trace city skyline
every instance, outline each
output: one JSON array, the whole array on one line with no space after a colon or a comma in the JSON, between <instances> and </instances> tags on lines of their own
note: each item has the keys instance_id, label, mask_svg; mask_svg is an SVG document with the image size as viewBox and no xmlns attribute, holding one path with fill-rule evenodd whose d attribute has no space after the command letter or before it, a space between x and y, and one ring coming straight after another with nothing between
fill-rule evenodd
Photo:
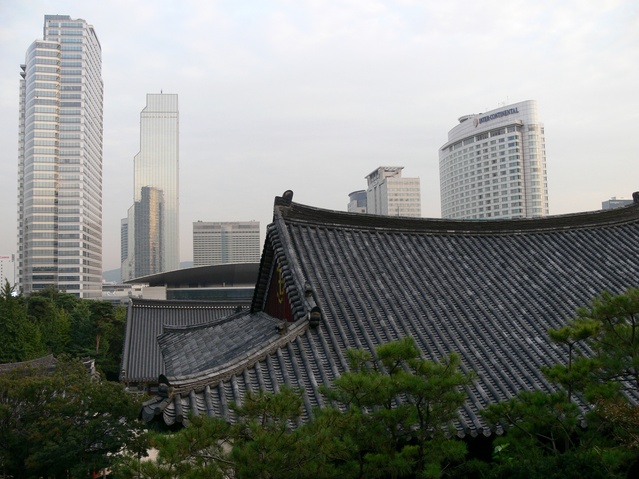
<instances>
[{"instance_id":1,"label":"city skyline","mask_svg":"<svg viewBox=\"0 0 639 479\"><path fill-rule=\"evenodd\" d=\"M138 125L142 94L164 91L180 94L181 218L181 261L191 259L190 225L199 217L221 222L248 219L270 223L274 197L291 188L300 203L344 211L346 195L364 181L364 174L381 164L400 164L421 180L423 217L440 217L438 150L455 117L482 112L530 98L537 99L545 126L550 215L598 209L609 196L628 197L639 188L639 146L631 141L639 99L634 89L639 71L633 59L639 56L638 6L633 2L588 2L488 3L452 2L442 5L405 2L297 3L206 4L197 2L102 2L104 3L36 1L0 5L0 148L4 169L1 181L0 219L6 227L0 235L0 254L15 253L17 152L18 66L24 62L25 48L38 38L44 14L58 13L84 19L95 27L102 45L105 92L104 157L104 270L119 267L119 222L129 203L133 181L129 161L138 150Z\"/></svg>"}]
</instances>

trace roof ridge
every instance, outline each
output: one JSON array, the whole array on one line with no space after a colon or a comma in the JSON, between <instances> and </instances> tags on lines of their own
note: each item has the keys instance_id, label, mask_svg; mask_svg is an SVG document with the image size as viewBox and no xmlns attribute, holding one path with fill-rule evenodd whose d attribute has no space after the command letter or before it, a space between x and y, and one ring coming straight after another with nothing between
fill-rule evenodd
<instances>
[{"instance_id":1,"label":"roof ridge","mask_svg":"<svg viewBox=\"0 0 639 479\"><path fill-rule=\"evenodd\" d=\"M454 219L398 217L346 212L324 209L291 202L290 204L276 204L275 208L285 222L312 225L320 225L327 228L336 227L348 229L387 231L406 233L421 233L467 235L507 235L538 232L555 232L559 230L589 228L595 226L611 226L639 222L639 205L635 204L608 210L598 210L549 216L538 218L523 218L500 220L462 220Z\"/></svg>"},{"instance_id":2,"label":"roof ridge","mask_svg":"<svg viewBox=\"0 0 639 479\"><path fill-rule=\"evenodd\" d=\"M205 323L180 325L170 324L163 324L162 327L163 330L160 336L164 336L166 334L182 334L197 330L221 325L227 322L229 322L241 316L250 314L247 308L242 310L242 311L234 313L224 317L215 319ZM160 341L160 337L158 337L158 341Z\"/></svg>"},{"instance_id":3,"label":"roof ridge","mask_svg":"<svg viewBox=\"0 0 639 479\"><path fill-rule=\"evenodd\" d=\"M239 304L239 301L228 301L222 304L224 302L217 300L183 300L173 299L165 300L141 298L130 298L133 308L151 308L172 309L177 308L182 310L187 308L202 309L227 309L229 304Z\"/></svg>"}]
</instances>

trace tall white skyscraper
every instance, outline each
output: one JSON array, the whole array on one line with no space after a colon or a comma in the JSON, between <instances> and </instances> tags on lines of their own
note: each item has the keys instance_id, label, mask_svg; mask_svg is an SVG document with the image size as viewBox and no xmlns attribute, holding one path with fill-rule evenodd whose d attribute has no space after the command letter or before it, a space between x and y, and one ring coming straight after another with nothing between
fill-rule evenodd
<instances>
[{"instance_id":1,"label":"tall white skyscraper","mask_svg":"<svg viewBox=\"0 0 639 479\"><path fill-rule=\"evenodd\" d=\"M260 231L260 223L256 221L236 222L208 222L198 221L193 223L193 266L200 266L233 263L259 263L261 258Z\"/></svg>"},{"instance_id":2,"label":"tall white skyscraper","mask_svg":"<svg viewBox=\"0 0 639 479\"><path fill-rule=\"evenodd\" d=\"M448 142L439 149L441 208L443 218L460 219L497 219L541 217L549 214L544 125L539 120L536 100L529 100L498 108L485 113L466 115L459 118L459 124L448 132Z\"/></svg>"},{"instance_id":3,"label":"tall white skyscraper","mask_svg":"<svg viewBox=\"0 0 639 479\"><path fill-rule=\"evenodd\" d=\"M366 203L367 213L372 214L396 216L421 217L421 198L420 181L419 177L411 178L402 178L403 167L380 167L366 176L368 184L366 192Z\"/></svg>"},{"instance_id":4,"label":"tall white skyscraper","mask_svg":"<svg viewBox=\"0 0 639 479\"><path fill-rule=\"evenodd\" d=\"M127 244L127 254L122 264L121 273L123 280L179 269L179 127L178 94L147 94L146 105L140 116L140 151L134 158L134 204L129 210L126 226ZM122 236L126 235L123 229Z\"/></svg>"},{"instance_id":5,"label":"tall white skyscraper","mask_svg":"<svg viewBox=\"0 0 639 479\"><path fill-rule=\"evenodd\" d=\"M26 294L51 286L83 298L99 298L101 294L102 266L102 149L103 127L103 83L101 73L101 47L93 27L81 19L73 19L67 15L45 15L43 40L35 40L27 50L25 62L21 67L20 94L18 192L18 283L22 292Z\"/></svg>"}]
</instances>

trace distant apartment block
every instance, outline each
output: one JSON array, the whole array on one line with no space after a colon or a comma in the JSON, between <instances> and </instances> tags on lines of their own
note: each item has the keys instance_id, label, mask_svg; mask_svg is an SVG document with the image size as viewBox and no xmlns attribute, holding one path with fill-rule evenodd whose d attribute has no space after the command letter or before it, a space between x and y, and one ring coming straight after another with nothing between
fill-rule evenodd
<instances>
[{"instance_id":1,"label":"distant apartment block","mask_svg":"<svg viewBox=\"0 0 639 479\"><path fill-rule=\"evenodd\" d=\"M371 214L396 216L421 217L420 178L402 178L403 167L380 167L366 176L368 182L366 203L367 213Z\"/></svg>"},{"instance_id":2,"label":"distant apartment block","mask_svg":"<svg viewBox=\"0 0 639 479\"><path fill-rule=\"evenodd\" d=\"M602 209L605 210L621 207L627 206L634 203L632 199L628 199L613 197L609 200L602 202Z\"/></svg>"},{"instance_id":3,"label":"distant apartment block","mask_svg":"<svg viewBox=\"0 0 639 479\"><path fill-rule=\"evenodd\" d=\"M123 263L127 259L128 255L128 227L129 225L128 218L121 219L120 232L120 247L121 251L120 262Z\"/></svg>"},{"instance_id":4,"label":"distant apartment block","mask_svg":"<svg viewBox=\"0 0 639 479\"><path fill-rule=\"evenodd\" d=\"M258 221L236 222L208 222L198 221L193 223L193 266L201 266L234 263L259 263L261 258L260 225Z\"/></svg>"},{"instance_id":5,"label":"distant apartment block","mask_svg":"<svg viewBox=\"0 0 639 479\"><path fill-rule=\"evenodd\" d=\"M347 207L347 212L360 213L367 213L367 195L366 190L359 190L353 192L349 194L349 203Z\"/></svg>"}]
</instances>

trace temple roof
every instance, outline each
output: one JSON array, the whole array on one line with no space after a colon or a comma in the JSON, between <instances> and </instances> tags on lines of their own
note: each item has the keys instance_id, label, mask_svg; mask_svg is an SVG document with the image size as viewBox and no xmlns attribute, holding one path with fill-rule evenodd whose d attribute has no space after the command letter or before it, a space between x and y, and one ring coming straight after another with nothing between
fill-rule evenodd
<instances>
[{"instance_id":1,"label":"temple roof","mask_svg":"<svg viewBox=\"0 0 639 479\"><path fill-rule=\"evenodd\" d=\"M157 337L163 332L164 325L180 326L210 323L218 319L227 317L235 313L238 307L245 309L249 306L236 302L183 301L150 300L131 298L128 308L120 380L126 383L157 383L159 375L166 373Z\"/></svg>"},{"instance_id":2,"label":"temple roof","mask_svg":"<svg viewBox=\"0 0 639 479\"><path fill-rule=\"evenodd\" d=\"M374 352L376 346L407 336L412 337L425 358L436 360L454 351L461 355L463 371L476 371L478 378L468 389L468 397L456 426L459 434L491 434L478 412L487 405L513 397L522 390L554 390L539 368L566 361L565 348L549 341L547 330L559 327L574 316L576 307L587 305L593 297L606 290L616 294L639 284L639 206L535 219L479 221L402 218L337 212L296 204L286 197L275 199L274 222L269 225L251 311L205 326L167 330L160 340L166 363L166 373L173 388L171 398L156 398L145 404L143 415L148 421L155 416L168 424L185 421L187 413L217 416L232 421L231 401L241 403L247 390L277 391L283 385L302 388L307 418L315 407L326 404L319 388L347 370L346 350L359 347ZM290 307L290 318L275 318L267 314L277 274L281 274L281 283ZM322 314L319 326L313 327L310 319L314 310Z\"/></svg>"},{"instance_id":3,"label":"temple roof","mask_svg":"<svg viewBox=\"0 0 639 479\"><path fill-rule=\"evenodd\" d=\"M26 368L32 368L47 371L51 371L55 369L57 362L57 360L52 353L51 354L34 359L20 362L4 363L0 364L0 375L17 369Z\"/></svg>"},{"instance_id":4,"label":"temple roof","mask_svg":"<svg viewBox=\"0 0 639 479\"><path fill-rule=\"evenodd\" d=\"M240 313L230 317L195 327L190 326L176 327L165 327L164 332L158 339L159 344L168 370L172 376L183 376L187 375L195 377L201 373L227 363L247 354L264 343L279 337L277 325L279 321L263 313L252 314Z\"/></svg>"}]
</instances>

